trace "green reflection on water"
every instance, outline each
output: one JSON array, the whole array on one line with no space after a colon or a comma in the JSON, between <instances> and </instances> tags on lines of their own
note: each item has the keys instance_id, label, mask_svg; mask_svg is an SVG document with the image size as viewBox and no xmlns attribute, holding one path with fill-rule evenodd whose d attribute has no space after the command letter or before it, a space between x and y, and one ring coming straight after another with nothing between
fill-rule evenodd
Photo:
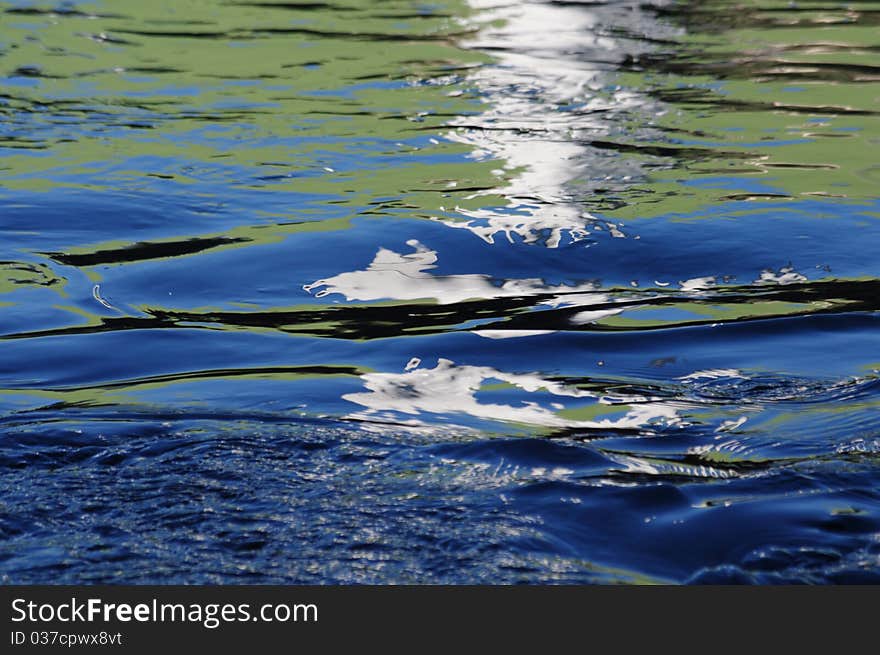
<instances>
[{"instance_id":1,"label":"green reflection on water","mask_svg":"<svg viewBox=\"0 0 880 655\"><path fill-rule=\"evenodd\" d=\"M170 235L144 243L122 238L66 245L61 254L93 283L102 281L100 267L154 258L193 256L203 250L162 255L161 246L192 239L215 240L213 251L270 244L302 232L347 229L356 214L459 220L457 210L509 204L498 190L518 171L491 160L464 159L473 146L441 140L423 146L427 136L442 134L451 118L481 111L481 102L465 73L493 59L457 44L470 13L467 3L450 0L434 13L419 14L410 2L358 2L285 9L245 3L119 1L78 6L80 14L0 12L4 38L0 59L7 79L33 83L6 85L0 112L17 131L9 138L1 191L43 191L66 185L115 192L191 192L194 198L209 199L211 184L247 192L252 205L236 225L193 235L191 226L166 226ZM633 139L601 145L643 162L648 179L617 193L626 202L608 205L597 195L581 199L619 218L639 218L671 213L701 218L701 209L734 201L736 215L748 215L751 200L779 201L791 212L794 200L821 195L863 203L874 198L880 173L874 153L880 138L876 60L878 3L860 3L854 11L807 2L795 12L787 4L718 2L677 4L659 14L687 28L667 50L630 61L616 81L664 103L665 115L631 117ZM222 307L192 307L183 313L132 303L142 315L159 316L164 325L207 325L237 330L281 330L318 337L366 338L356 324L379 325L377 316L304 306L272 307L217 316ZM669 308L718 321L798 315L826 309L829 303L752 302L729 306L685 301ZM64 280L48 266L6 262L0 294L38 285L64 295ZM462 321L435 316L419 326L384 318L382 336L458 330ZM679 325L687 322L640 320L636 309L594 322L597 327ZM309 193L340 209L341 216L324 216L311 204L277 201ZM103 328L105 319L80 307L55 305L88 328ZM722 176L728 181L700 186L681 184ZM432 303L371 303L379 309ZM106 253L99 267L84 255ZM525 312L534 304L526 298L515 310ZM508 308L486 313L501 318Z\"/></svg>"},{"instance_id":2,"label":"green reflection on water","mask_svg":"<svg viewBox=\"0 0 880 655\"><path fill-rule=\"evenodd\" d=\"M632 61L620 82L642 89L668 104L669 111L653 120L656 140L639 142L639 146L680 144L682 148L704 148L703 157L687 151L674 161L656 157L648 181L621 194L628 204L607 207L608 212L618 217L636 218L664 213L692 213L718 201L780 197L788 203L805 197L826 196L859 203L874 199L880 175L875 152L880 139L880 67L877 63L880 41L877 28L880 4L869 2L840 7L818 2L787 3L719 1L677 3L663 13L688 30L671 49ZM681 182L712 176L741 179L719 188L682 187ZM768 186L767 195L753 191L755 182Z\"/></svg>"},{"instance_id":3,"label":"green reflection on water","mask_svg":"<svg viewBox=\"0 0 880 655\"><path fill-rule=\"evenodd\" d=\"M5 189L47 190L62 185L139 190L148 176L170 176L179 184L213 180L276 191L346 194L345 201L355 207L374 194L416 191L416 201L435 211L438 199L419 192L434 180L451 178L451 169L415 160L391 180L385 169L356 167L336 175L297 177L296 172L320 170L333 155L356 156L357 141L383 140L396 156L414 153L413 146L400 143L436 130L451 117L476 110L475 100L466 93L449 94L459 80L456 73L489 60L485 55L457 48L450 39L464 28L448 16L468 14L464 2L448 2L438 14L415 14L411 2L356 2L320 7L320 11L213 2L138 2L122 0L106 5L79 5L82 15L0 13L5 39L0 60L9 79L34 83L7 86L3 114L25 134L4 144L21 150L4 158ZM484 166L475 166L472 185L491 187L495 180ZM265 186L251 177L280 169L292 176ZM465 152L465 147L446 143L437 151Z\"/></svg>"}]
</instances>

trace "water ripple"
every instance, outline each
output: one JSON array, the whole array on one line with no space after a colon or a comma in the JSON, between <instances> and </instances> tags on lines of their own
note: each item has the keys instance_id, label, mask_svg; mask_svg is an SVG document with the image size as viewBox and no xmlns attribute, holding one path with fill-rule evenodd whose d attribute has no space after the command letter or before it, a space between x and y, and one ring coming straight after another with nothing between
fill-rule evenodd
<instances>
[{"instance_id":1,"label":"water ripple","mask_svg":"<svg viewBox=\"0 0 880 655\"><path fill-rule=\"evenodd\" d=\"M880 564L878 286L878 215L877 4L587 1L297 2L35 4L1 0L0 269L0 582L259 583L803 583L876 582Z\"/></svg>"}]
</instances>

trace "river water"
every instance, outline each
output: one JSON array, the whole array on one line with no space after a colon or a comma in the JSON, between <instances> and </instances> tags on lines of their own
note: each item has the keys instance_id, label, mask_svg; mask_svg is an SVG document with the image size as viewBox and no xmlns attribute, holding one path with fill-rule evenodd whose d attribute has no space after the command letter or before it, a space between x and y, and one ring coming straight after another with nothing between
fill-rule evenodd
<instances>
[{"instance_id":1,"label":"river water","mask_svg":"<svg viewBox=\"0 0 880 655\"><path fill-rule=\"evenodd\" d=\"M464 0L311 1L131 0L52 3L0 1L0 579L7 583L185 583L880 582L880 200L880 2L826 1L617 2Z\"/></svg>"}]
</instances>

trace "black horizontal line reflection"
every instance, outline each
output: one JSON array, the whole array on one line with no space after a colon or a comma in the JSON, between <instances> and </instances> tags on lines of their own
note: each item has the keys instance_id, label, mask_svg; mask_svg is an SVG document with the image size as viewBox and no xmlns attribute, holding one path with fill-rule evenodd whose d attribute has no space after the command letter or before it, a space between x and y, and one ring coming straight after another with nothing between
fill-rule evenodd
<instances>
[{"instance_id":1,"label":"black horizontal line reflection","mask_svg":"<svg viewBox=\"0 0 880 655\"><path fill-rule=\"evenodd\" d=\"M142 242L119 248L102 250L86 253L64 253L52 252L43 254L60 263L78 267L166 258L197 253L225 245L248 242L252 239L237 237L213 237L211 238L195 238L177 241L153 242Z\"/></svg>"},{"instance_id":2,"label":"black horizontal line reflection","mask_svg":"<svg viewBox=\"0 0 880 655\"><path fill-rule=\"evenodd\" d=\"M540 302L561 294L556 293L473 300L440 305L431 303L403 303L395 305L338 305L301 309L261 311L213 311L197 312L145 307L146 317L105 317L97 324L9 334L0 338L5 340L132 330L184 328L191 329L266 329L321 338L365 340L394 337L415 333L428 334L477 330L542 330L596 332L633 332L674 329L717 324L721 319L713 317L628 324L579 323L571 321L573 317L587 308L581 305L531 311ZM698 295L681 292L654 291L655 295L631 295L622 299L588 305L591 311L659 308L685 304L699 306L730 305L743 307L741 315L723 319L725 325L832 314L862 314L880 311L880 279L799 283L777 286L751 285L721 288L712 292L700 291ZM788 303L796 306L786 311L747 313L750 305L768 302ZM482 321L478 328L460 328L463 323Z\"/></svg>"},{"instance_id":3,"label":"black horizontal line reflection","mask_svg":"<svg viewBox=\"0 0 880 655\"><path fill-rule=\"evenodd\" d=\"M70 388L68 387L47 389L51 391L61 391L95 389L107 389L192 380L254 376L273 376L286 375L309 376L326 376L331 375L360 376L364 371L356 367L350 366L315 365L313 366L281 366L246 368L235 368L187 371L177 373L151 376Z\"/></svg>"}]
</instances>

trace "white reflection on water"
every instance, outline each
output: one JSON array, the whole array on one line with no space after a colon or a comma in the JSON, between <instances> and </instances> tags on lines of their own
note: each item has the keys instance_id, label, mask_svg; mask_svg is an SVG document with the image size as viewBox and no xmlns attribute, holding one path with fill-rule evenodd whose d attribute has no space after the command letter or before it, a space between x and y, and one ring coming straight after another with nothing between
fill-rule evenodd
<instances>
[{"instance_id":1,"label":"white reflection on water","mask_svg":"<svg viewBox=\"0 0 880 655\"><path fill-rule=\"evenodd\" d=\"M491 244L498 235L521 237L526 242L542 241L548 248L583 239L593 216L584 211L567 187L573 179L615 176L627 180L640 172L632 161L613 163L613 171L608 158L597 158L582 141L598 134L605 139L619 120L608 114L646 106L647 100L636 92L614 85L609 73L625 54L648 46L635 40L609 36L608 25L619 11L630 25L649 20L634 2L631 7L601 8L575 4L470 0L483 27L475 38L460 45L492 52L497 63L477 69L468 79L487 100L481 115L462 117L451 122L455 128L447 135L450 139L473 147L473 158L501 161L506 184L489 192L506 197L508 206L497 210L454 208L457 213L472 219L446 224L469 230Z\"/></svg>"},{"instance_id":2,"label":"white reflection on water","mask_svg":"<svg viewBox=\"0 0 880 655\"><path fill-rule=\"evenodd\" d=\"M734 470L729 470L707 465L691 465L683 463L610 452L604 452L604 456L621 465L623 472L652 475L680 475L701 478L729 478L738 477L738 473Z\"/></svg>"},{"instance_id":3,"label":"white reflection on water","mask_svg":"<svg viewBox=\"0 0 880 655\"><path fill-rule=\"evenodd\" d=\"M320 298L330 294L341 294L348 300L370 301L383 299L412 300L434 298L441 304L449 304L471 299L485 299L543 294L558 294L543 302L548 305L608 302L608 296L594 292L584 295L579 292L592 291L597 287L591 282L577 285L546 285L542 280L534 278L507 280L497 285L490 276L481 274L437 275L430 273L430 269L436 268L437 252L428 248L416 240L409 240L407 243L415 252L403 254L381 247L366 270L344 272L329 278L318 280L303 287L309 294L316 289L315 296Z\"/></svg>"},{"instance_id":4,"label":"white reflection on water","mask_svg":"<svg viewBox=\"0 0 880 655\"><path fill-rule=\"evenodd\" d=\"M700 370L678 378L680 380L684 381L706 379L747 379L746 375L735 369L707 369L705 370Z\"/></svg>"},{"instance_id":5,"label":"white reflection on water","mask_svg":"<svg viewBox=\"0 0 880 655\"><path fill-rule=\"evenodd\" d=\"M762 271L759 278L755 280L755 284L775 284L782 285L793 284L807 281L808 278L794 269L790 264L776 271L769 269Z\"/></svg>"},{"instance_id":6,"label":"white reflection on water","mask_svg":"<svg viewBox=\"0 0 880 655\"><path fill-rule=\"evenodd\" d=\"M668 424L680 421L675 408L656 399L632 396L630 405L618 403L586 391L548 380L535 373L515 374L484 366L458 365L451 360L440 358L434 368L416 368L400 373L368 373L361 376L367 391L343 395L343 399L367 408L349 415L350 420L392 420L396 412L407 416L432 415L464 415L480 419L555 428L644 429L656 421ZM555 411L565 407L558 402L563 398L593 399L595 404L619 406L625 414L614 413L614 417L595 420L578 420L566 418ZM543 406L526 396L517 404L489 403L476 396L480 392L488 393L484 385L506 383L527 394L548 393L553 401L553 409Z\"/></svg>"}]
</instances>

